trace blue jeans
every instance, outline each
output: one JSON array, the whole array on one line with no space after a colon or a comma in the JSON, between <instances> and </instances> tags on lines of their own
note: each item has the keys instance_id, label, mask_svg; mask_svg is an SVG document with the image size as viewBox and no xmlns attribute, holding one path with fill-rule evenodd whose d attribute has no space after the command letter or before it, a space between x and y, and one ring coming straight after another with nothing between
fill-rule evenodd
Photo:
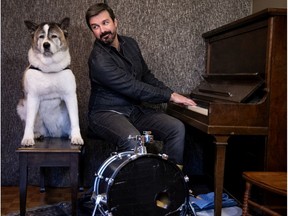
<instances>
[{"instance_id":1,"label":"blue jeans","mask_svg":"<svg viewBox=\"0 0 288 216\"><path fill-rule=\"evenodd\" d=\"M177 119L162 112L156 111L149 109L144 109L135 106L130 116L127 116L110 111L106 111L96 112L89 116L89 128L99 137L109 142L116 144L119 151L128 151L135 148L136 142L132 140L128 140L129 135L134 136L143 134L143 131L151 131L155 140L163 141L163 153L167 154L170 160L179 165L183 165L183 156L185 140L185 127L183 123Z\"/></svg>"}]
</instances>

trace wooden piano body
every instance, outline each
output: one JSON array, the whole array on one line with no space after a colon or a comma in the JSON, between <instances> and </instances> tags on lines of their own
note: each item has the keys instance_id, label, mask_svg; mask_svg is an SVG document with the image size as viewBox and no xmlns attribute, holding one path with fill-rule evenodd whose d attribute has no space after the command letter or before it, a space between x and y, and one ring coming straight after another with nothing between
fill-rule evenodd
<instances>
[{"instance_id":1,"label":"wooden piano body","mask_svg":"<svg viewBox=\"0 0 288 216\"><path fill-rule=\"evenodd\" d=\"M191 96L198 103L200 107L187 107L171 103L168 104L167 112L173 116L213 137L216 147L215 164L214 169L215 215L221 215L221 196L223 189L224 172L226 148L230 137L234 135L258 135L266 137L265 146L264 170L286 171L287 161L287 87L287 32L286 9L276 9L270 8L231 23L203 34L207 48L206 73L202 82L192 91Z\"/></svg>"}]
</instances>

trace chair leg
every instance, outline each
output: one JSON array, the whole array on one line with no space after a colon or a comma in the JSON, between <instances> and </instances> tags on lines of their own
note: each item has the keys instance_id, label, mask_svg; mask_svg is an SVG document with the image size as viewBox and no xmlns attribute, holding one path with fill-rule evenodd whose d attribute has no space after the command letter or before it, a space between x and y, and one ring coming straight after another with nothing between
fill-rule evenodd
<instances>
[{"instance_id":1,"label":"chair leg","mask_svg":"<svg viewBox=\"0 0 288 216\"><path fill-rule=\"evenodd\" d=\"M246 182L246 187L244 195L243 203L242 212L242 216L247 216L248 214L248 201L250 196L251 184L248 182Z\"/></svg>"}]
</instances>

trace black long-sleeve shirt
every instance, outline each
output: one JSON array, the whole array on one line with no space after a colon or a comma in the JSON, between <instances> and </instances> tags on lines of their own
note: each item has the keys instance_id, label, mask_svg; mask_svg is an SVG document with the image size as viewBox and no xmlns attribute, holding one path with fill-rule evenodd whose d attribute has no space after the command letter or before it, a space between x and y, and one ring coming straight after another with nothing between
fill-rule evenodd
<instances>
[{"instance_id":1,"label":"black long-sleeve shirt","mask_svg":"<svg viewBox=\"0 0 288 216\"><path fill-rule=\"evenodd\" d=\"M117 35L120 43L120 53L114 47L103 44L96 40L88 61L89 67L89 73L91 84L91 93L89 103L89 113L112 110L127 115L131 112L133 106L142 104L140 102L159 103L163 103L168 102L173 91L155 77L148 68L144 60L138 45L136 41L133 38Z\"/></svg>"}]
</instances>

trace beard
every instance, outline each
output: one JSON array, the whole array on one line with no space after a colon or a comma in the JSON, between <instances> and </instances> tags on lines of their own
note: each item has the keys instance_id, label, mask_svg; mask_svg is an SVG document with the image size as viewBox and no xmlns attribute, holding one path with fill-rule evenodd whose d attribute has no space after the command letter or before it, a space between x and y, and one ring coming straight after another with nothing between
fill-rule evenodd
<instances>
[{"instance_id":1,"label":"beard","mask_svg":"<svg viewBox=\"0 0 288 216\"><path fill-rule=\"evenodd\" d=\"M116 38L116 34L115 32L107 31L109 32L105 32L100 35L99 41L100 41L105 44L107 45L111 45L115 39Z\"/></svg>"}]
</instances>

